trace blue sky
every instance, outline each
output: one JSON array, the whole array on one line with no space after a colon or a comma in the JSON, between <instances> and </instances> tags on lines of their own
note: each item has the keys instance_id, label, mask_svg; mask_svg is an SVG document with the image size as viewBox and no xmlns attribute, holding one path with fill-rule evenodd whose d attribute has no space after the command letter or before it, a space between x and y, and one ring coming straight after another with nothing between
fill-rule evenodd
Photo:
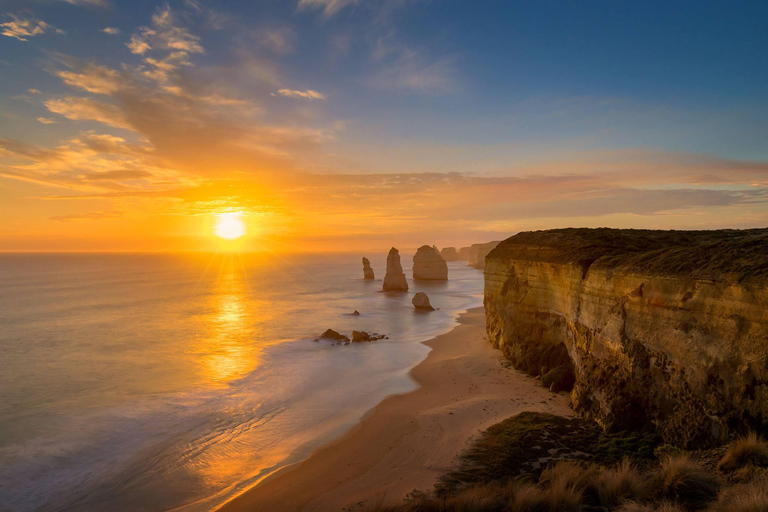
<instances>
[{"instance_id":1,"label":"blue sky","mask_svg":"<svg viewBox=\"0 0 768 512\"><path fill-rule=\"evenodd\" d=\"M315 235L307 243L327 244L338 238L383 244L396 235L413 244L424 234L419 222L434 215L445 221L429 233L435 242L478 241L506 236L520 230L577 225L692 228L766 225L764 199L768 156L768 5L764 2L656 1L507 1L351 0L233 1L6 0L0 8L0 140L0 198L5 197L6 226L0 228L0 249L43 248L30 234L54 236L56 247L121 248L121 241L107 235L119 224L131 229L154 218L177 239L195 239L193 227L172 219L221 207L244 209L260 216L264 234L299 233L299 219L318 219L311 232L328 232L327 241ZM317 199L330 190L350 198L334 215L327 212L338 205ZM98 241L71 238L74 224L87 227ZM487 198L488 187L498 192L487 206L469 201ZM156 232L151 247L162 247L169 237ZM461 206L461 215L437 196Z\"/></svg>"}]
</instances>

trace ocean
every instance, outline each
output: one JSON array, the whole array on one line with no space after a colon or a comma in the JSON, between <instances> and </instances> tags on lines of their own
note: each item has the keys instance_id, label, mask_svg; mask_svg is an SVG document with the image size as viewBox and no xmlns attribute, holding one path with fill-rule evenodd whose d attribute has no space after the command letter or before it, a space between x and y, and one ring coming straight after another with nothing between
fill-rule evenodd
<instances>
[{"instance_id":1,"label":"ocean","mask_svg":"<svg viewBox=\"0 0 768 512\"><path fill-rule=\"evenodd\" d=\"M482 305L483 272L467 267L465 262L449 263L449 282L414 282L410 279L412 254L400 254L411 290L405 294L380 292L387 254L285 256L227 253L221 254L0 254L0 511L52 511L67 510L111 511L212 510L278 469L306 458L315 448L341 435L387 395L408 392L416 387L407 374L430 350L420 342L451 329L461 311ZM314 340L328 327L349 335L353 329L385 334L389 339L341 346ZM437 312L415 312L410 300L417 291L426 291ZM362 280L361 256L370 258L377 280Z\"/></svg>"}]
</instances>

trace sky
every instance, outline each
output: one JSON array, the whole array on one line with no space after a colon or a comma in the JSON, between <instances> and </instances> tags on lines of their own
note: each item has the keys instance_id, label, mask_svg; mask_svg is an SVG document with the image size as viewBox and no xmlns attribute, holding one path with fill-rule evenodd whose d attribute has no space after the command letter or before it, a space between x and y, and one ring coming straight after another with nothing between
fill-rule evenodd
<instances>
[{"instance_id":1,"label":"sky","mask_svg":"<svg viewBox=\"0 0 768 512\"><path fill-rule=\"evenodd\" d=\"M768 221L768 3L762 1L642 1L266 0L0 0L0 251L205 251L233 247L213 235L220 214L235 214L245 222L247 235L235 243L238 250L283 252L376 250L423 245L458 246L506 238L520 231L573 226L690 229L766 227Z\"/></svg>"}]
</instances>

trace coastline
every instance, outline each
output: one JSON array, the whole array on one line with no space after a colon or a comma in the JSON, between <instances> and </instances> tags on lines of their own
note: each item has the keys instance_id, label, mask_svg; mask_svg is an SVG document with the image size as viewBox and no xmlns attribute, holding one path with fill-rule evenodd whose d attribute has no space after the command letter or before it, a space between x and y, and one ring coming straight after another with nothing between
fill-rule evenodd
<instances>
[{"instance_id":1,"label":"coastline","mask_svg":"<svg viewBox=\"0 0 768 512\"><path fill-rule=\"evenodd\" d=\"M484 310L481 306L461 314L457 325L450 331L422 343L432 348L425 360L411 370L410 375L420 387L410 393L388 396L339 439L318 449L303 461L280 470L219 508L223 512L286 511L359 510L361 506L384 502L398 503L413 489L430 490L437 477L446 472L458 455L478 433L494 423L524 411L548 412L565 416L572 416L566 394L554 394L539 385L536 380L502 364L503 356L487 342Z\"/></svg>"}]
</instances>

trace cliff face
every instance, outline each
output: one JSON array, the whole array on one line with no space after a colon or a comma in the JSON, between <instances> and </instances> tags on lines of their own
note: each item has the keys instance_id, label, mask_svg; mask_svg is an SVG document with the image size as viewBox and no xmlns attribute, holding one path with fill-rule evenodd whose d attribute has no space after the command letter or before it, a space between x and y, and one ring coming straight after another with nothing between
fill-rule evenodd
<instances>
[{"instance_id":1,"label":"cliff face","mask_svg":"<svg viewBox=\"0 0 768 512\"><path fill-rule=\"evenodd\" d=\"M535 375L556 365L576 378L571 397L575 412L596 420L606 428L655 427L666 441L682 445L696 445L723 440L736 429L768 422L768 230L676 232L669 231L568 229L518 234L502 243L485 258L485 305L489 338L516 366Z\"/></svg>"}]
</instances>

